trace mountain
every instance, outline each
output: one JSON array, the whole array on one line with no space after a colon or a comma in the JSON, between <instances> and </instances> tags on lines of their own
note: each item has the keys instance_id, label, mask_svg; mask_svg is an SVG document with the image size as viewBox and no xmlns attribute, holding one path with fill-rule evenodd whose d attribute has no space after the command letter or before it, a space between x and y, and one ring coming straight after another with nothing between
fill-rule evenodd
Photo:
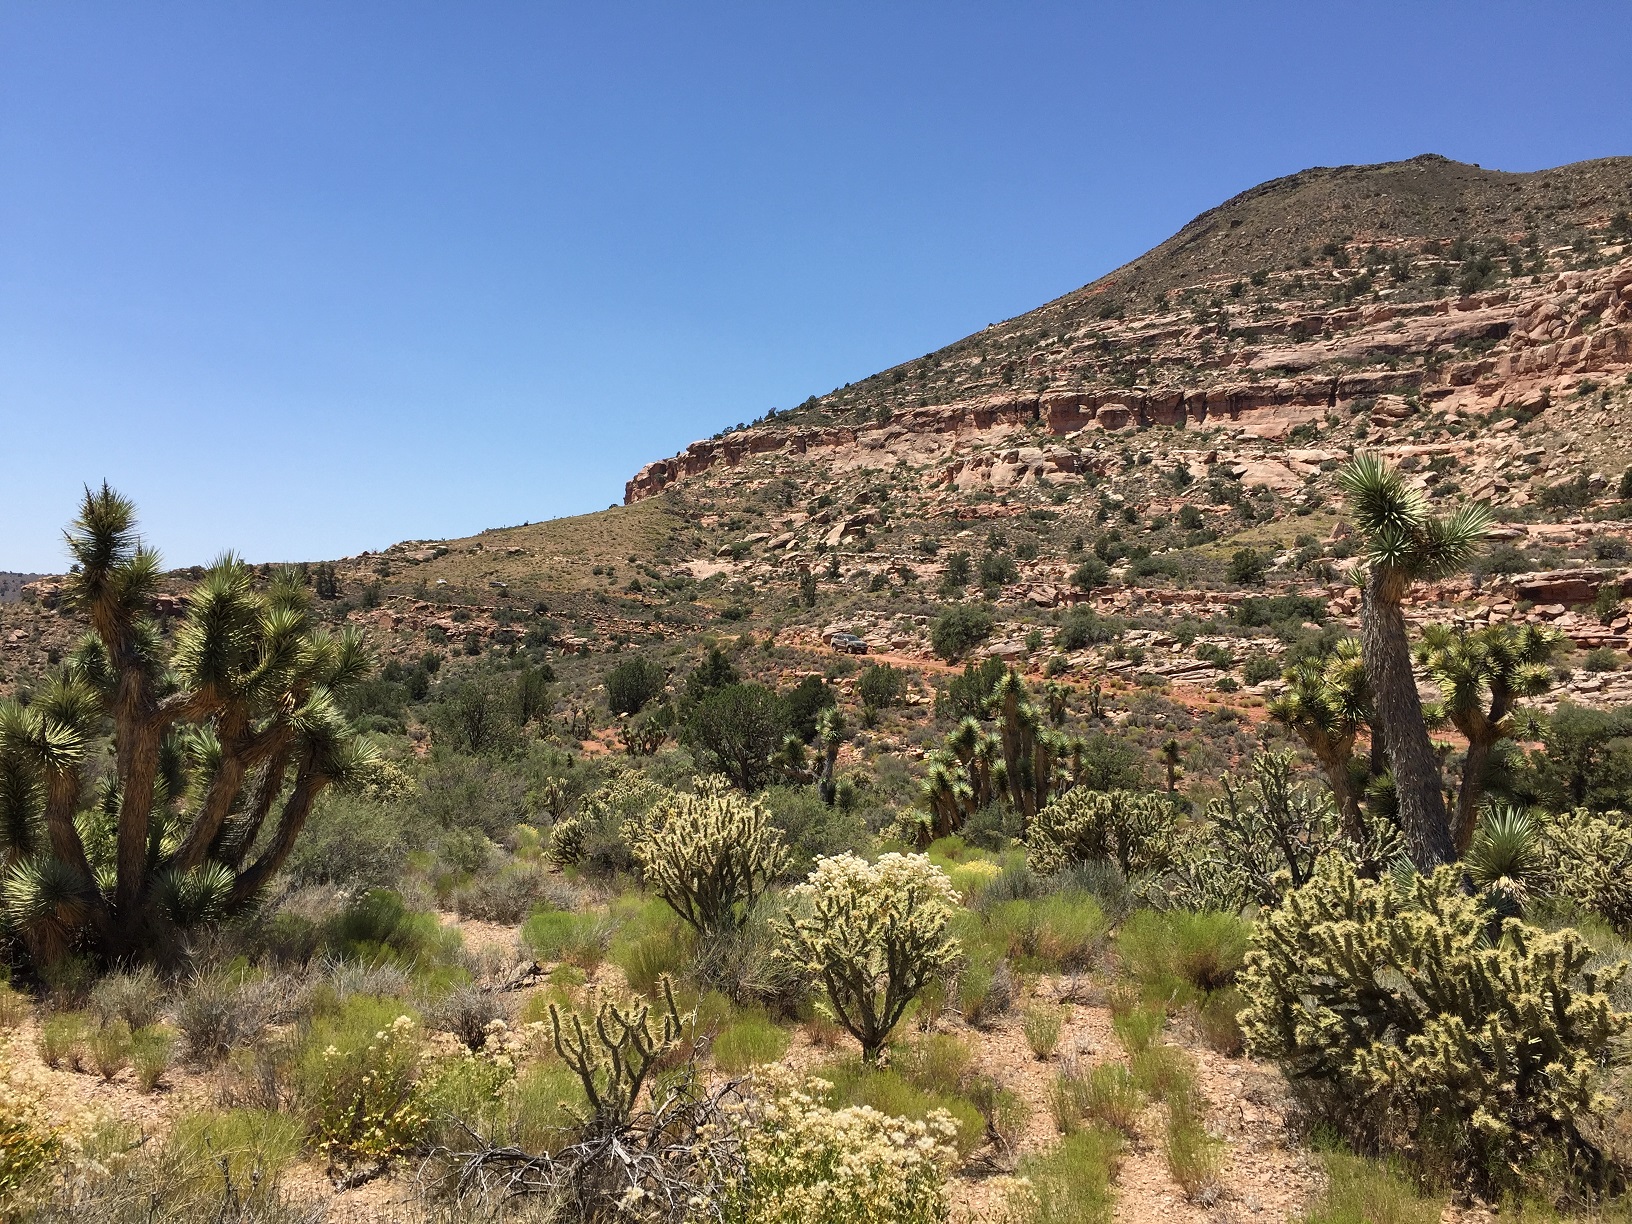
<instances>
[{"instance_id":1,"label":"mountain","mask_svg":"<svg viewBox=\"0 0 1632 1224\"><path fill-rule=\"evenodd\" d=\"M1547 619L1584 649L1627 646L1627 621L1584 608L1606 585L1632 592L1623 480L1632 451L1632 158L1612 158L1517 175L1427 156L1375 166L1312 169L1250 189L1205 213L1148 254L1052 302L929 354L647 465L628 482L623 507L453 540L413 541L334 563L339 592L330 614L369 624L388 655L401 661L453 646L459 658L550 641L570 700L587 702L611 656L632 647L659 652L677 668L711 640L771 641L795 651L778 666L808 668L825 632L849 628L900 664L931 667L928 627L949 601L979 600L994 611L987 651L1052 675L1193 687L1217 702L1243 686L1268 692L1300 618L1353 623L1355 547L1333 473L1357 447L1382 449L1433 501L1488 500L1499 514L1498 539L1472 576L1415 593L1414 619ZM0 607L0 687L26 680L70 643L78 627L50 613L53 583L36 584L36 602ZM1113 642L1055 638L1058 623L1083 604L1127 627ZM1580 700L1632 700L1632 675L1578 673L1569 692ZM1266 622L1254 599L1288 595Z\"/></svg>"}]
</instances>

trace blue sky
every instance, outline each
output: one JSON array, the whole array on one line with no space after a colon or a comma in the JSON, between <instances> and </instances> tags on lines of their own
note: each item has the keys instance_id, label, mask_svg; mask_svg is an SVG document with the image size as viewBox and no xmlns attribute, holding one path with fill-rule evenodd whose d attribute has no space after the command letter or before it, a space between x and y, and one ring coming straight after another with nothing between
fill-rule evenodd
<instances>
[{"instance_id":1,"label":"blue sky","mask_svg":"<svg viewBox=\"0 0 1632 1224\"><path fill-rule=\"evenodd\" d=\"M896 4L217 3L0 0L0 569L60 570L60 535L82 483L106 479L138 500L149 536L177 566L235 547L255 560L324 557L606 507L637 467L718 429L873 373L1071 290L1156 244L1196 214L1253 183L1308 166L1391 160L1428 152L1516 171L1632 151L1632 7L1622 3Z\"/></svg>"}]
</instances>

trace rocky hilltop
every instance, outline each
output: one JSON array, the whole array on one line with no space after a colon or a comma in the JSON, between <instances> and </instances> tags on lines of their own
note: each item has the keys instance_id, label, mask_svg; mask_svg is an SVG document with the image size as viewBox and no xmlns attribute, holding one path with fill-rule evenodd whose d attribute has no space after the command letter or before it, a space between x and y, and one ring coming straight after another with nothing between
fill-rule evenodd
<instances>
[{"instance_id":1,"label":"rocky hilltop","mask_svg":"<svg viewBox=\"0 0 1632 1224\"><path fill-rule=\"evenodd\" d=\"M1036 426L1050 438L1087 438L1097 432L1221 425L1233 434L1278 441L1330 414L1378 411L1390 419L1433 408L1450 421L1503 411L1537 412L1584 375L1617 371L1632 359L1632 265L1597 266L1627 248L1626 209L1632 202L1632 158L1607 159L1530 174L1507 174L1426 157L1378 166L1310 170L1251 189L1203 215L1147 255L1067 296L909 363L645 466L625 487L628 504L711 469L757 455L829 452L873 466L936 453L947 458L942 482L998 464L957 462L994 429ZM1053 471L1072 461L1058 451L1032 460L1029 472Z\"/></svg>"}]
</instances>

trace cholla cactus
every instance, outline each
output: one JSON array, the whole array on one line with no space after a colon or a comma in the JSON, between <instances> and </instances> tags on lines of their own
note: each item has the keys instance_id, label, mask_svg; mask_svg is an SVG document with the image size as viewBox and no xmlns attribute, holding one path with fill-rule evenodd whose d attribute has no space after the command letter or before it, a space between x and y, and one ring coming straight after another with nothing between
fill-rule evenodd
<instances>
[{"instance_id":1,"label":"cholla cactus","mask_svg":"<svg viewBox=\"0 0 1632 1224\"><path fill-rule=\"evenodd\" d=\"M1622 813L1595 814L1582 808L1547 819L1544 824L1542 846L1547 876L1556 891L1623 930L1632 925L1632 822Z\"/></svg>"},{"instance_id":2,"label":"cholla cactus","mask_svg":"<svg viewBox=\"0 0 1632 1224\"><path fill-rule=\"evenodd\" d=\"M1162 795L1125 791L1092 791L1078 787L1053 800L1038 813L1027 834L1026 842L1029 864L1038 874L1054 874L1070 865L1113 859L1127 877L1162 869L1170 861L1175 847L1173 808Z\"/></svg>"},{"instance_id":3,"label":"cholla cactus","mask_svg":"<svg viewBox=\"0 0 1632 1224\"><path fill-rule=\"evenodd\" d=\"M828 1012L861 1043L864 1060L874 1061L909 1003L931 981L951 971L962 951L949 929L958 902L949 877L924 856L891 853L871 864L851 854L819 859L807 882L794 890L796 908L778 928L782 957L823 984Z\"/></svg>"},{"instance_id":4,"label":"cholla cactus","mask_svg":"<svg viewBox=\"0 0 1632 1224\"><path fill-rule=\"evenodd\" d=\"M583 860L585 825L579 816L566 816L557 820L551 828L545 856L551 862L562 867L575 865Z\"/></svg>"},{"instance_id":5,"label":"cholla cactus","mask_svg":"<svg viewBox=\"0 0 1632 1224\"><path fill-rule=\"evenodd\" d=\"M556 1002L549 1005L552 1039L557 1054L581 1082L592 1113L585 1125L600 1134L626 1127L653 1068L685 1039L688 1030L695 1026L695 1012L679 1013L669 978L661 978L662 1008L654 1027L651 1004L639 995L621 1006L609 1000L602 1002L595 1017L586 1025L584 1017L575 1011L564 1017Z\"/></svg>"},{"instance_id":6,"label":"cholla cactus","mask_svg":"<svg viewBox=\"0 0 1632 1224\"><path fill-rule=\"evenodd\" d=\"M789 859L780 834L761 805L717 783L699 779L696 795L677 795L650 811L645 818L628 821L623 828L647 884L689 925L704 937L714 937L739 928L757 899L786 867Z\"/></svg>"},{"instance_id":7,"label":"cholla cactus","mask_svg":"<svg viewBox=\"0 0 1632 1224\"><path fill-rule=\"evenodd\" d=\"M1597 1153L1582 1130L1605 1104L1595 1084L1629 1018L1613 1011L1604 990L1625 974L1625 963L1597 975L1583 971L1594 953L1572 929L1549 934L1509 918L1498 942L1486 938L1491 911L1463 889L1459 871L1446 867L1429 876L1406 873L1366 882L1341 855L1323 857L1312 880L1262 920L1239 985L1249 1003L1240 1020L1253 1053L1277 1060L1294 1083L1303 1085L1355 1139L1385 1146L1433 1143L1474 1182L1497 1179L1544 1145L1560 1145L1572 1156L1593 1158Z\"/></svg>"}]
</instances>

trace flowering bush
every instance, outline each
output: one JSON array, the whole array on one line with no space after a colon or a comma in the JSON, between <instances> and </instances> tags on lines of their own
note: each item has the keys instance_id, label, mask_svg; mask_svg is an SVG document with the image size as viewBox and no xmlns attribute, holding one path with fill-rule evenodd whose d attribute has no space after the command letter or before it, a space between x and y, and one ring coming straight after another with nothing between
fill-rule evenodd
<instances>
[{"instance_id":1,"label":"flowering bush","mask_svg":"<svg viewBox=\"0 0 1632 1224\"><path fill-rule=\"evenodd\" d=\"M424 1134L429 1120L416 1089L422 1050L422 1035L414 1020L405 1014L386 1021L384 1015L396 1007L392 1001L360 997L349 1001L338 1020L316 1028L301 1070L318 1149L332 1162L383 1161L412 1148Z\"/></svg>"},{"instance_id":2,"label":"flowering bush","mask_svg":"<svg viewBox=\"0 0 1632 1224\"><path fill-rule=\"evenodd\" d=\"M765 1096L745 1109L741 1173L731 1182L722 1208L726 1224L926 1224L947 1219L944 1179L957 1154L950 1144L956 1128L950 1117L939 1110L923 1123L892 1117L864 1105L832 1110L820 1100L830 1085L816 1079L800 1087L784 1073L769 1072Z\"/></svg>"},{"instance_id":3,"label":"flowering bush","mask_svg":"<svg viewBox=\"0 0 1632 1224\"><path fill-rule=\"evenodd\" d=\"M61 1141L51 1123L43 1100L48 1087L42 1075L30 1076L10 1049L11 1037L0 1033L0 1067L8 1068L0 1077L0 1214L22 1194L38 1173L49 1165L61 1149Z\"/></svg>"},{"instance_id":4,"label":"flowering bush","mask_svg":"<svg viewBox=\"0 0 1632 1224\"><path fill-rule=\"evenodd\" d=\"M891 853L871 864L851 854L819 859L807 882L793 890L795 909L779 928L782 957L823 984L828 1012L861 1042L863 1057L873 1062L909 1003L932 981L945 976L957 963L962 949L949 930L958 903L948 876L923 856Z\"/></svg>"}]
</instances>

